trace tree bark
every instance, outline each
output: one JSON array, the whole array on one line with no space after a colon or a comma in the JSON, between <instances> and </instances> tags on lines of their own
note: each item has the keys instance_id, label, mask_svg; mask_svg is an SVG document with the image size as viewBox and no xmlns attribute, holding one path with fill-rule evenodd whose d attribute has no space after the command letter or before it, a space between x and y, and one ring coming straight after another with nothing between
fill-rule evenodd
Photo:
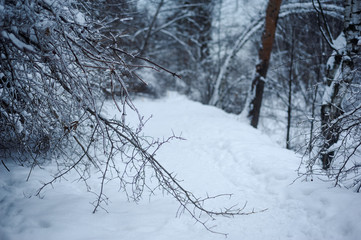
<instances>
[{"instance_id":1,"label":"tree bark","mask_svg":"<svg viewBox=\"0 0 361 240\"><path fill-rule=\"evenodd\" d=\"M346 51L348 56L346 60L350 59L352 61L344 61L345 64L344 67L347 72L345 72L345 76L348 82L355 79L359 82L361 75L361 14L361 2L357 0L344 0L345 8L345 19L344 32L346 40Z\"/></svg>"},{"instance_id":2,"label":"tree bark","mask_svg":"<svg viewBox=\"0 0 361 240\"><path fill-rule=\"evenodd\" d=\"M288 83L288 100L287 119L287 124L286 143L286 147L287 149L291 149L290 138L291 125L292 111L292 103L293 79L293 72L294 52L294 47L295 35L294 28L292 28L292 41L291 45L290 62L289 76Z\"/></svg>"},{"instance_id":3,"label":"tree bark","mask_svg":"<svg viewBox=\"0 0 361 240\"><path fill-rule=\"evenodd\" d=\"M333 58L333 65L328 66L327 73L326 71L327 84L323 98L321 108L321 128L323 139L322 147L321 152L321 157L322 165L323 169L328 169L332 160L334 155L334 151L329 151L329 149L333 144L337 142L339 137L338 130L337 126L332 126L331 122L342 114L341 111L341 105L336 103L337 94L339 96L340 83L338 80L340 72L339 70L342 64L342 55L334 52L332 58Z\"/></svg>"},{"instance_id":4,"label":"tree bark","mask_svg":"<svg viewBox=\"0 0 361 240\"><path fill-rule=\"evenodd\" d=\"M259 62L257 63L254 78L252 82L250 94L250 102L248 108L248 117L250 121L252 127L257 128L260 114L260 110L262 103L264 88L265 81L267 73L273 44L275 36L279 12L282 0L269 0L268 5L266 11L265 26L262 37L262 43L261 47L259 51Z\"/></svg>"},{"instance_id":5,"label":"tree bark","mask_svg":"<svg viewBox=\"0 0 361 240\"><path fill-rule=\"evenodd\" d=\"M334 123L336 119L343 115L344 112L342 104L345 95L352 81L359 82L361 76L360 72L361 68L361 61L360 57L361 51L361 2L354 0L344 0L345 11L344 22L344 34L346 41L346 48L344 52L340 51L334 57L333 66L330 66L327 73L328 79L325 94L321 108L321 127L323 138L323 144L321 150L321 159L323 169L327 170L331 165L334 155L332 148L333 145L338 142L340 133L340 126Z\"/></svg>"}]
</instances>

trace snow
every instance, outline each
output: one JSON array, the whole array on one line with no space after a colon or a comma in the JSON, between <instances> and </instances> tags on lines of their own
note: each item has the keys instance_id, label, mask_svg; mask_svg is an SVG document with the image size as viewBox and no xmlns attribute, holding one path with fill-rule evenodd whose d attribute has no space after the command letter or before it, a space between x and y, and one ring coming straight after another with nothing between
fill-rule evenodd
<instances>
[{"instance_id":1,"label":"snow","mask_svg":"<svg viewBox=\"0 0 361 240\"><path fill-rule=\"evenodd\" d=\"M230 218L220 218L208 224L218 226L213 230L228 233L228 239L247 240L282 239L317 240L321 239L336 240L361 240L361 206L360 195L346 189L332 188L330 184L316 179L312 181L294 181L297 177L296 171L300 161L299 156L292 152L281 148L268 137L241 120L216 108L191 101L175 93L168 93L167 97L157 100L142 98L136 99L135 104L146 118L153 116L144 128L146 134L162 138L173 134L180 135L187 140L176 140L163 146L156 157L169 171L176 172L178 179L183 179L182 184L197 195L228 193L234 194L231 199L218 199L210 204L214 207L230 206L237 203L241 206L247 203L245 211L254 211L268 210L255 214ZM42 198L29 197L50 175L46 172L56 169L51 163L46 170L34 169L30 182L25 182L29 169L9 164L10 172L0 165L0 240L50 239L87 240L98 239L107 240L120 239L147 240L224 239L225 236L209 233L186 214L176 218L178 205L172 198L159 192L149 199L147 195L138 203L128 202L119 190L116 182L111 182L105 187L111 202L106 207L109 213L101 211L91 215L93 195L87 191L82 183L74 181L76 175L68 174L67 179L55 184L53 189L47 189ZM93 186L99 186L98 179L91 179L89 183ZM136 116L129 113L127 121L133 122ZM115 114L113 109L108 106L108 114Z\"/></svg>"},{"instance_id":2,"label":"snow","mask_svg":"<svg viewBox=\"0 0 361 240\"><path fill-rule=\"evenodd\" d=\"M298 14L310 12L315 12L315 9L312 1L309 2L305 2L299 3L301 2L293 3L287 3L282 5L280 11L279 17L283 17L288 15L292 13L296 13ZM322 8L325 14L328 15L332 16L336 18L343 19L343 16L344 8L331 3L322 3ZM318 7L316 3L317 8L318 10Z\"/></svg>"},{"instance_id":3,"label":"snow","mask_svg":"<svg viewBox=\"0 0 361 240\"><path fill-rule=\"evenodd\" d=\"M25 43L20 40L12 33L10 33L10 34L5 31L2 31L1 33L3 37L8 39L11 40L14 45L18 48L22 50L27 50L33 52L35 51L33 47L32 46Z\"/></svg>"},{"instance_id":4,"label":"snow","mask_svg":"<svg viewBox=\"0 0 361 240\"><path fill-rule=\"evenodd\" d=\"M84 25L86 23L85 16L80 12L79 12L75 14L75 19L78 24Z\"/></svg>"},{"instance_id":5,"label":"snow","mask_svg":"<svg viewBox=\"0 0 361 240\"><path fill-rule=\"evenodd\" d=\"M346 45L346 40L343 32L341 32L338 37L334 40L333 41L333 48L335 49L330 57L329 57L326 65L328 70L335 70L335 73L333 77L334 78L330 86L327 86L325 90L323 95L322 102L323 105L331 102L331 99L333 95L335 82L336 81L342 76L341 65L341 63L339 66L335 66L336 64L336 60L335 58L338 54L343 56L343 60L346 60L347 56L344 53ZM335 51L337 50L338 52Z\"/></svg>"},{"instance_id":6,"label":"snow","mask_svg":"<svg viewBox=\"0 0 361 240\"><path fill-rule=\"evenodd\" d=\"M345 36L343 32L341 32L338 37L334 40L333 45L333 47L339 51L341 55L345 50L346 46L346 40Z\"/></svg>"}]
</instances>

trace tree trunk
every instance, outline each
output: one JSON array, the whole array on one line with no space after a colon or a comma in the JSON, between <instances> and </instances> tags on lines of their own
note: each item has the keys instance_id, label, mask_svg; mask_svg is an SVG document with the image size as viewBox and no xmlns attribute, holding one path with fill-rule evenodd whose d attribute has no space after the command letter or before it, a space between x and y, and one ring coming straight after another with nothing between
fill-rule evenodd
<instances>
[{"instance_id":1,"label":"tree trunk","mask_svg":"<svg viewBox=\"0 0 361 240\"><path fill-rule=\"evenodd\" d=\"M293 72L294 52L294 43L295 39L294 28L292 30L292 41L291 45L290 62L289 76L288 83L288 101L287 120L287 124L286 143L286 147L287 149L291 149L290 138L291 123L292 113L292 99L293 79Z\"/></svg>"},{"instance_id":2,"label":"tree trunk","mask_svg":"<svg viewBox=\"0 0 361 240\"><path fill-rule=\"evenodd\" d=\"M345 52L339 52L334 56L333 65L330 64L327 75L328 78L327 85L321 108L321 127L323 138L323 144L321 150L321 159L323 169L328 169L331 165L334 155L332 148L332 146L339 141L340 127L334 121L344 113L342 103L347 90L353 80L357 82L360 80L361 58L360 60L361 48L361 2L353 0L344 0L345 12L344 21L344 34L346 41L346 48Z\"/></svg>"},{"instance_id":3,"label":"tree trunk","mask_svg":"<svg viewBox=\"0 0 361 240\"><path fill-rule=\"evenodd\" d=\"M350 59L350 61L344 61L344 74L346 78L346 81L350 82L355 80L359 81L361 78L361 17L361 2L357 0L345 0L345 21L344 30L346 41L346 51L348 56L346 60Z\"/></svg>"},{"instance_id":4,"label":"tree trunk","mask_svg":"<svg viewBox=\"0 0 361 240\"><path fill-rule=\"evenodd\" d=\"M267 73L273 44L275 36L276 29L278 17L279 12L282 0L269 0L268 5L266 11L265 26L262 37L262 45L259 51L259 60L256 66L256 69L253 81L252 82L250 94L250 102L248 106L248 118L250 119L251 125L255 128L257 128L258 124L263 95L264 89L265 80Z\"/></svg>"}]
</instances>

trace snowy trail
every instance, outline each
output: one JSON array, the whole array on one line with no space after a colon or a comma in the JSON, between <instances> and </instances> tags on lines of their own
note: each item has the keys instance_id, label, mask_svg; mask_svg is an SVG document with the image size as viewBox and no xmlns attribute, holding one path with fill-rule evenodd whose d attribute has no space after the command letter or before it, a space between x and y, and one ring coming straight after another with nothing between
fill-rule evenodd
<instances>
[{"instance_id":1,"label":"snowy trail","mask_svg":"<svg viewBox=\"0 0 361 240\"><path fill-rule=\"evenodd\" d=\"M282 149L267 137L236 118L236 116L224 113L218 109L187 100L185 97L170 93L167 98L158 100L138 99L135 103L143 115L154 117L146 124L145 134L162 138L174 133L185 138L185 142L176 140L163 146L156 157L171 171L176 172L179 179L184 179L183 185L197 195L228 193L234 194L230 201L222 200L212 202L212 206L229 206L237 202L241 206L247 202L246 211L268 209L265 212L228 219L220 218L214 222L217 231L229 233L228 239L257 240L266 239L333 240L361 240L361 206L360 195L343 189L331 188L328 183L317 181L292 183L297 176L295 171L299 163L299 158L293 152ZM55 239L83 240L94 239L110 240L117 239L148 239L152 240L173 239L224 239L223 236L209 233L186 214L179 218L175 217L178 206L169 196L164 196L160 193L149 200L145 197L139 204L127 202L118 189L115 182L110 183L107 188L111 203L107 207L109 213L101 212L91 214L93 195L87 192L81 183L71 183L72 176L61 184L56 184L54 189L47 190L44 199L23 197L39 186L39 182L44 176L44 172L37 170L30 182L24 183L28 170L19 167L11 166L13 171L18 173L11 175L0 166L0 240Z\"/></svg>"}]
</instances>

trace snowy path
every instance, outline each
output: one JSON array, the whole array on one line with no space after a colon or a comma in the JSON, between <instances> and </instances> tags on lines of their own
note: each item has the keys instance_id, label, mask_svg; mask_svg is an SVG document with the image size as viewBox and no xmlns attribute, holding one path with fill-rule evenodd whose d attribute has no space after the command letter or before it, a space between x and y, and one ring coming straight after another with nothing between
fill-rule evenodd
<instances>
[{"instance_id":1,"label":"snowy path","mask_svg":"<svg viewBox=\"0 0 361 240\"><path fill-rule=\"evenodd\" d=\"M292 152L282 149L261 133L236 119L234 115L227 114L215 108L190 101L184 97L172 93L165 99L150 101L146 99L137 99L136 104L143 115L153 117L147 124L145 131L148 135L163 137L173 133L183 136L187 141L175 141L164 146L156 157L171 171L176 172L179 179L184 179L183 185L198 195L225 193L234 193L233 199L227 201L223 200L213 203L219 206L248 203L245 211L269 209L262 213L228 219L220 218L214 222L217 231L229 233L228 239L246 240L283 239L316 240L329 239L361 240L361 195L342 189L331 188L327 183L317 181L309 182L297 182L290 185L297 176L295 172L299 162L298 157ZM179 218L175 217L178 206L169 196L164 196L160 193L149 201L147 197L138 204L127 202L117 190L116 182L109 184L107 189L111 202L107 208L109 213L101 212L91 214L93 195L86 192L82 184L63 181L47 191L44 199L23 197L39 186L39 181L45 174L38 169L30 182L24 183L28 170L12 166L12 171L17 173L12 175L0 166L0 240L50 239L85 240L93 239L110 240L119 239L146 240L217 239L224 239L223 236L211 234L186 215Z\"/></svg>"}]
</instances>

